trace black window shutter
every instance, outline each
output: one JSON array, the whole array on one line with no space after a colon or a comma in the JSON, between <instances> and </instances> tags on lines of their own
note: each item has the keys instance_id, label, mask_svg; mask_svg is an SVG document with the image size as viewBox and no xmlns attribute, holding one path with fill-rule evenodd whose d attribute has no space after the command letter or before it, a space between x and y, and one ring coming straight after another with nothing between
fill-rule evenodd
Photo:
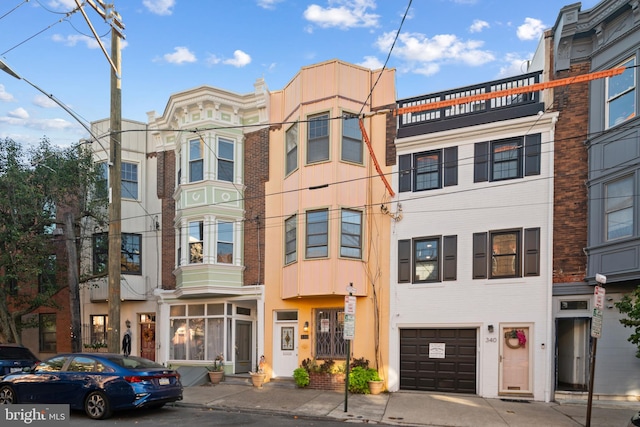
<instances>
[{"instance_id":1,"label":"black window shutter","mask_svg":"<svg viewBox=\"0 0 640 427\"><path fill-rule=\"evenodd\" d=\"M541 171L541 135L540 133L532 135L525 135L525 176L540 175Z\"/></svg>"},{"instance_id":2,"label":"black window shutter","mask_svg":"<svg viewBox=\"0 0 640 427\"><path fill-rule=\"evenodd\" d=\"M524 276L540 276L540 228L530 228L524 230Z\"/></svg>"},{"instance_id":3,"label":"black window shutter","mask_svg":"<svg viewBox=\"0 0 640 427\"><path fill-rule=\"evenodd\" d=\"M444 148L444 186L453 186L458 184L458 146L454 147Z\"/></svg>"},{"instance_id":4,"label":"black window shutter","mask_svg":"<svg viewBox=\"0 0 640 427\"><path fill-rule=\"evenodd\" d=\"M480 143L476 143L474 147L474 182L481 182L488 181L489 163L489 142L482 142Z\"/></svg>"},{"instance_id":5,"label":"black window shutter","mask_svg":"<svg viewBox=\"0 0 640 427\"><path fill-rule=\"evenodd\" d=\"M412 155L408 154L399 156L399 192L404 192L411 191L412 176L411 172L412 166Z\"/></svg>"},{"instance_id":6,"label":"black window shutter","mask_svg":"<svg viewBox=\"0 0 640 427\"><path fill-rule=\"evenodd\" d=\"M473 279L478 279L487 278L487 270L488 266L487 255L487 233L473 233Z\"/></svg>"},{"instance_id":7,"label":"black window shutter","mask_svg":"<svg viewBox=\"0 0 640 427\"><path fill-rule=\"evenodd\" d=\"M453 235L454 236L443 236L443 281L457 280L457 236Z\"/></svg>"},{"instance_id":8,"label":"black window shutter","mask_svg":"<svg viewBox=\"0 0 640 427\"><path fill-rule=\"evenodd\" d=\"M405 240L398 240L398 283L407 283L411 282L411 242L410 238Z\"/></svg>"}]
</instances>

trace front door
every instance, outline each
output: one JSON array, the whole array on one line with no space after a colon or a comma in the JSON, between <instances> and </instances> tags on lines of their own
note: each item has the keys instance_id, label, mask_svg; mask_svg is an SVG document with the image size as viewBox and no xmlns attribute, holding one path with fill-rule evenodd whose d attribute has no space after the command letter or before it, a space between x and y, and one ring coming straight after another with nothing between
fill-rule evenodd
<instances>
[{"instance_id":1,"label":"front door","mask_svg":"<svg viewBox=\"0 0 640 427\"><path fill-rule=\"evenodd\" d=\"M140 357L155 361L155 323L145 323L140 325Z\"/></svg>"},{"instance_id":2,"label":"front door","mask_svg":"<svg viewBox=\"0 0 640 427\"><path fill-rule=\"evenodd\" d=\"M531 394L532 390L531 384L530 359L530 349L531 347L529 327L503 327L501 335L500 374L500 394Z\"/></svg>"},{"instance_id":3,"label":"front door","mask_svg":"<svg viewBox=\"0 0 640 427\"><path fill-rule=\"evenodd\" d=\"M557 389L564 390L586 391L588 387L589 348L588 350L590 331L589 318L557 318L556 323L557 351Z\"/></svg>"},{"instance_id":4,"label":"front door","mask_svg":"<svg viewBox=\"0 0 640 427\"><path fill-rule=\"evenodd\" d=\"M273 373L273 377L293 377L293 372L298 366L298 355L297 322L277 322L274 326L274 335L273 350L274 348Z\"/></svg>"},{"instance_id":5,"label":"front door","mask_svg":"<svg viewBox=\"0 0 640 427\"><path fill-rule=\"evenodd\" d=\"M236 323L235 346L235 373L246 373L252 370L251 363L252 333L251 334L252 322L237 320Z\"/></svg>"}]
</instances>

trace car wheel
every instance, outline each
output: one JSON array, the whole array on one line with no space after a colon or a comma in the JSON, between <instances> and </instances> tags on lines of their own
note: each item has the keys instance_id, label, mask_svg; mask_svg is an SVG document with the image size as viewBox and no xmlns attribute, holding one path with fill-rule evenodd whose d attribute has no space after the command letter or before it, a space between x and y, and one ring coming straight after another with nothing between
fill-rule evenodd
<instances>
[{"instance_id":1,"label":"car wheel","mask_svg":"<svg viewBox=\"0 0 640 427\"><path fill-rule=\"evenodd\" d=\"M90 418L95 420L108 418L111 414L111 410L109 401L105 394L99 391L95 391L90 393L89 393L85 400L84 408L86 415Z\"/></svg>"},{"instance_id":2,"label":"car wheel","mask_svg":"<svg viewBox=\"0 0 640 427\"><path fill-rule=\"evenodd\" d=\"M5 385L0 388L0 404L13 404L17 403L17 400L15 392L12 387Z\"/></svg>"}]
</instances>

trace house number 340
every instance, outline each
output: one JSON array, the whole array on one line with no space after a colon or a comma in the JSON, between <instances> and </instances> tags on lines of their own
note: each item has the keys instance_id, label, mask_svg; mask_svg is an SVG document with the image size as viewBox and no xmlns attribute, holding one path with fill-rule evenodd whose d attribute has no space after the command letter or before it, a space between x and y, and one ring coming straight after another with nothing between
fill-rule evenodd
<instances>
[{"instance_id":1,"label":"house number 340","mask_svg":"<svg viewBox=\"0 0 640 427\"><path fill-rule=\"evenodd\" d=\"M484 339L487 340L484 342L489 343L495 343L497 342L497 338L493 337L490 338L488 337Z\"/></svg>"}]
</instances>

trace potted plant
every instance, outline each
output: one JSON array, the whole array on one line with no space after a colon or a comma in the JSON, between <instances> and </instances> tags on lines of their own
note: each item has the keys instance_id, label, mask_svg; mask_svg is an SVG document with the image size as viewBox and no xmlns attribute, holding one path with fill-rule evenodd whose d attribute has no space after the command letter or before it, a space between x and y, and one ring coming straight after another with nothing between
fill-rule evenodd
<instances>
[{"instance_id":1,"label":"potted plant","mask_svg":"<svg viewBox=\"0 0 640 427\"><path fill-rule=\"evenodd\" d=\"M258 388L262 388L266 375L264 371L265 365L265 357L266 356L262 355L256 368L256 372L248 372L250 373L253 386Z\"/></svg>"},{"instance_id":2,"label":"potted plant","mask_svg":"<svg viewBox=\"0 0 640 427\"><path fill-rule=\"evenodd\" d=\"M368 384L370 394L375 395L379 394L383 391L384 387L384 381L380 377L378 372L374 369L370 368Z\"/></svg>"},{"instance_id":3,"label":"potted plant","mask_svg":"<svg viewBox=\"0 0 640 427\"><path fill-rule=\"evenodd\" d=\"M310 382L309 372L304 368L303 367L299 367L295 369L293 373L293 377L297 386L297 387L302 388L308 386Z\"/></svg>"},{"instance_id":4,"label":"potted plant","mask_svg":"<svg viewBox=\"0 0 640 427\"><path fill-rule=\"evenodd\" d=\"M212 384L217 384L221 382L223 378L224 374L224 358L223 354L219 354L214 360L213 365L207 366L208 373L210 380Z\"/></svg>"},{"instance_id":5,"label":"potted plant","mask_svg":"<svg viewBox=\"0 0 640 427\"><path fill-rule=\"evenodd\" d=\"M349 375L349 390L351 393L362 394L371 394L378 395L384 388L384 382L380 377L377 370L369 367L369 361L364 358L357 358L351 364L351 369Z\"/></svg>"}]
</instances>

